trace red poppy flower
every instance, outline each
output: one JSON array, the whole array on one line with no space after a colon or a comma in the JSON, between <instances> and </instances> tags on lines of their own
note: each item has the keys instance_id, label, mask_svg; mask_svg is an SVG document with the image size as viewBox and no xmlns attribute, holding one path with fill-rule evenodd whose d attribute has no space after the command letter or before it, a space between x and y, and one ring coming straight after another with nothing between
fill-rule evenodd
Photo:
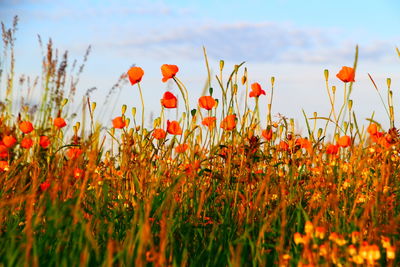
<instances>
[{"instance_id":1,"label":"red poppy flower","mask_svg":"<svg viewBox=\"0 0 400 267\"><path fill-rule=\"evenodd\" d=\"M346 148L344 147L349 147L351 144L351 140L350 136L345 135L345 136L340 137L337 142L337 144L341 147Z\"/></svg>"},{"instance_id":2,"label":"red poppy flower","mask_svg":"<svg viewBox=\"0 0 400 267\"><path fill-rule=\"evenodd\" d=\"M33 140L31 138L27 137L26 137L22 139L20 143L20 145L22 148L29 149L31 146L32 148L33 142Z\"/></svg>"},{"instance_id":3,"label":"red poppy flower","mask_svg":"<svg viewBox=\"0 0 400 267\"><path fill-rule=\"evenodd\" d=\"M16 142L17 141L13 136L9 135L10 136L4 136L2 140L4 145L8 148L11 148Z\"/></svg>"},{"instance_id":4,"label":"red poppy flower","mask_svg":"<svg viewBox=\"0 0 400 267\"><path fill-rule=\"evenodd\" d=\"M27 134L33 131L34 129L32 123L28 121L22 121L19 125L20 130L24 133Z\"/></svg>"},{"instance_id":5,"label":"red poppy flower","mask_svg":"<svg viewBox=\"0 0 400 267\"><path fill-rule=\"evenodd\" d=\"M128 71L128 77L130 81L131 85L133 85L141 81L144 74L144 72L142 68L138 67L131 67Z\"/></svg>"},{"instance_id":6,"label":"red poppy flower","mask_svg":"<svg viewBox=\"0 0 400 267\"><path fill-rule=\"evenodd\" d=\"M211 96L203 96L199 98L198 103L200 107L206 109L206 110L210 110L214 107L215 107L217 103L215 99Z\"/></svg>"},{"instance_id":7,"label":"red poppy flower","mask_svg":"<svg viewBox=\"0 0 400 267\"><path fill-rule=\"evenodd\" d=\"M224 118L222 122L220 123L220 127L225 130L228 131L235 129L236 125L236 115L232 114Z\"/></svg>"},{"instance_id":8,"label":"red poppy flower","mask_svg":"<svg viewBox=\"0 0 400 267\"><path fill-rule=\"evenodd\" d=\"M342 67L342 68L336 76L342 81L346 83L349 82L355 82L354 77L355 79L355 72L353 68L345 66Z\"/></svg>"},{"instance_id":9,"label":"red poppy flower","mask_svg":"<svg viewBox=\"0 0 400 267\"><path fill-rule=\"evenodd\" d=\"M66 125L66 123L64 119L60 117L58 117L54 119L54 126L55 126L60 129L61 128L65 127Z\"/></svg>"},{"instance_id":10,"label":"red poppy flower","mask_svg":"<svg viewBox=\"0 0 400 267\"><path fill-rule=\"evenodd\" d=\"M167 120L167 131L169 134L176 135L180 135L182 134L182 130L178 122L176 121L171 121Z\"/></svg>"},{"instance_id":11,"label":"red poppy flower","mask_svg":"<svg viewBox=\"0 0 400 267\"><path fill-rule=\"evenodd\" d=\"M206 126L211 129L211 128L215 127L216 117L205 117L202 121L202 125Z\"/></svg>"},{"instance_id":12,"label":"red poppy flower","mask_svg":"<svg viewBox=\"0 0 400 267\"><path fill-rule=\"evenodd\" d=\"M174 77L179 70L179 68L175 65L163 64L161 67L161 71L163 76L162 81L165 82L169 79Z\"/></svg>"},{"instance_id":13,"label":"red poppy flower","mask_svg":"<svg viewBox=\"0 0 400 267\"><path fill-rule=\"evenodd\" d=\"M258 83L253 83L251 86L252 91L250 92L249 96L252 97L259 97L261 95L266 95L266 92L263 90L262 89L260 84Z\"/></svg>"},{"instance_id":14,"label":"red poppy flower","mask_svg":"<svg viewBox=\"0 0 400 267\"><path fill-rule=\"evenodd\" d=\"M47 149L45 148L49 147L50 143L51 143L49 137L45 136L40 136L39 144L42 148Z\"/></svg>"},{"instance_id":15,"label":"red poppy flower","mask_svg":"<svg viewBox=\"0 0 400 267\"><path fill-rule=\"evenodd\" d=\"M174 94L170 93L172 92L166 91L168 92L165 92L162 99L161 100L161 104L166 108L176 108L177 106L177 99Z\"/></svg>"},{"instance_id":16,"label":"red poppy flower","mask_svg":"<svg viewBox=\"0 0 400 267\"><path fill-rule=\"evenodd\" d=\"M41 183L40 188L42 192L46 191L50 186L51 185L49 181L44 181L46 182Z\"/></svg>"},{"instance_id":17,"label":"red poppy flower","mask_svg":"<svg viewBox=\"0 0 400 267\"><path fill-rule=\"evenodd\" d=\"M125 127L126 126L126 122L123 117L119 116L120 117L117 117L112 120L113 126L113 127L117 129L121 129Z\"/></svg>"},{"instance_id":18,"label":"red poppy flower","mask_svg":"<svg viewBox=\"0 0 400 267\"><path fill-rule=\"evenodd\" d=\"M158 140L163 139L166 137L166 133L163 129L159 128L158 129L154 129L153 133L152 134L153 137Z\"/></svg>"},{"instance_id":19,"label":"red poppy flower","mask_svg":"<svg viewBox=\"0 0 400 267\"><path fill-rule=\"evenodd\" d=\"M176 147L175 149L176 153L184 153L188 148L189 147L188 144L184 143L186 144L181 144Z\"/></svg>"},{"instance_id":20,"label":"red poppy flower","mask_svg":"<svg viewBox=\"0 0 400 267\"><path fill-rule=\"evenodd\" d=\"M268 128L262 131L262 135L266 140L270 141L272 139L273 133L272 129L269 128L268 130Z\"/></svg>"}]
</instances>

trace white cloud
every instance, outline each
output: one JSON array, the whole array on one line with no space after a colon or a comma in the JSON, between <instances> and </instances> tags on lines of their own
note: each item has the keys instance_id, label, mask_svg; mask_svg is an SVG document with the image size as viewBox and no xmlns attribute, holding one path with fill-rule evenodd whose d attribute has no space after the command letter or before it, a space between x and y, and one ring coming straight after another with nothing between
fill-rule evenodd
<instances>
[{"instance_id":1,"label":"white cloud","mask_svg":"<svg viewBox=\"0 0 400 267\"><path fill-rule=\"evenodd\" d=\"M143 34L143 32L133 32L127 35L132 37L109 42L105 45L124 53L126 49L131 54L136 54L159 58L167 56L193 59L202 58L201 47L206 46L209 56L216 59L223 59L237 61L294 63L333 63L352 60L354 56L354 50L357 43L352 40L346 39L335 29L326 30L297 27L293 25L286 25L270 22L262 23L207 24L200 26L185 26L178 28L170 28L166 27L162 30L156 30L149 34ZM392 53L393 44L388 41L377 41L366 44L360 44L360 56L363 60L378 61L385 61Z\"/></svg>"}]
</instances>

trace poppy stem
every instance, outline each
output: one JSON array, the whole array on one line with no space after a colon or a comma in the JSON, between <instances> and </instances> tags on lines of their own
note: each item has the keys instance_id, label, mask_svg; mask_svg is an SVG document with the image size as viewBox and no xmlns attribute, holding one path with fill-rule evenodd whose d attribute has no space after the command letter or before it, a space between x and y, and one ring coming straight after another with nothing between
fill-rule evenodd
<instances>
[{"instance_id":1,"label":"poppy stem","mask_svg":"<svg viewBox=\"0 0 400 267\"><path fill-rule=\"evenodd\" d=\"M187 114L187 117L188 119L190 115L190 110L188 100L188 93L186 88L182 82L176 77L173 77L174 80L180 90L184 100ZM187 118L187 126L189 127L189 121Z\"/></svg>"},{"instance_id":2,"label":"poppy stem","mask_svg":"<svg viewBox=\"0 0 400 267\"><path fill-rule=\"evenodd\" d=\"M272 105L274 90L274 84L275 78L273 77L271 77L271 93L268 106L267 123L267 125L271 125L272 123L272 114L271 116L272 110Z\"/></svg>"},{"instance_id":3,"label":"poppy stem","mask_svg":"<svg viewBox=\"0 0 400 267\"><path fill-rule=\"evenodd\" d=\"M137 83L138 85L140 96L142 107L142 112L141 116L142 114L141 130L142 135L143 137L144 129L144 106L145 108L144 103L144 101L142 92L141 87L139 82Z\"/></svg>"}]
</instances>

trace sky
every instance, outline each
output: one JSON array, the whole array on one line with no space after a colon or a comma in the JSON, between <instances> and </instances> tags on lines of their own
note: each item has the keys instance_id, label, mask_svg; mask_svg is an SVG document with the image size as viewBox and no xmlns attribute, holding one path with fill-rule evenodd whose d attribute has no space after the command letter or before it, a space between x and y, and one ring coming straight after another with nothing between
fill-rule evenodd
<instances>
[{"instance_id":1,"label":"sky","mask_svg":"<svg viewBox=\"0 0 400 267\"><path fill-rule=\"evenodd\" d=\"M106 122L120 113L119 106L123 104L140 109L140 100L137 88L128 84L113 94L113 100L102 106L104 99L119 76L133 65L142 67L145 72L142 82L147 118L158 116L162 94L167 90L180 94L174 83L161 83L160 66L165 63L178 65L180 69L178 75L188 88L192 108L202 93L207 76L202 47L207 49L212 75L219 73L219 60L225 60L225 78L235 65L244 61L249 73L249 82L259 82L268 95L260 98L261 105L265 108L270 92L270 76L276 77L273 107L273 113L295 118L300 125L305 125L301 109L311 116L315 110L322 116L329 116L329 99L325 90L324 69L330 70L330 85L338 86L338 93L343 92L343 84L335 76L342 66L353 66L355 46L359 44L359 61L352 97L355 110L361 124L367 124L366 118L376 111L375 117L387 126L388 122L385 111L367 74L371 74L384 96L386 92L386 78L391 77L395 100L395 113L399 115L400 109L396 111L396 103L400 103L400 60L395 51L395 46L400 47L400 1L344 0L329 1L309 0L305 1L283 0L214 1L210 0L164 1L112 1L0 0L0 20L10 27L14 15L19 15L16 49L17 72L33 76L40 74L41 52L37 39L38 33L44 42L51 38L55 47L62 51L68 50L71 59L81 61L88 46L93 47L80 81L78 91L82 96L90 87L98 88L90 94L92 101L96 101L105 112L99 112L100 121ZM217 83L213 81L214 91L219 93ZM244 88L238 93L243 100Z\"/></svg>"}]
</instances>

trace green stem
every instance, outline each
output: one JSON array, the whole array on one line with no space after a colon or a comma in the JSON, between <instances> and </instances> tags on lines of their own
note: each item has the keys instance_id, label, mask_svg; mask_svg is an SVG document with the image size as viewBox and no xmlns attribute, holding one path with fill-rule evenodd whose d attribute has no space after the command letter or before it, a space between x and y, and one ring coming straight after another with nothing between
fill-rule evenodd
<instances>
[{"instance_id":1,"label":"green stem","mask_svg":"<svg viewBox=\"0 0 400 267\"><path fill-rule=\"evenodd\" d=\"M143 138L144 128L144 101L143 96L141 88L140 83L137 83L138 85L140 96L142 107L142 112L141 116L142 114L141 129L142 136Z\"/></svg>"}]
</instances>

